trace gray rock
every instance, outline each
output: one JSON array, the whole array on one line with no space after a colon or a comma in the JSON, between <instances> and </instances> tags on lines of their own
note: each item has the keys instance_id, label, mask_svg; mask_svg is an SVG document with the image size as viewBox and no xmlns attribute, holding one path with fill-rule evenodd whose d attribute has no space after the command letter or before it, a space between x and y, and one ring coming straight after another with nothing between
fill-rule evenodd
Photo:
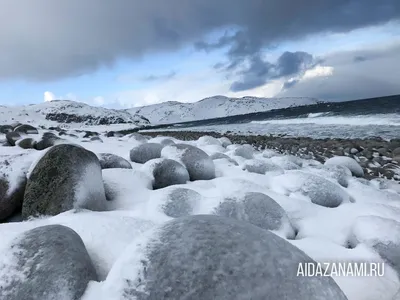
<instances>
[{"instance_id":1,"label":"gray rock","mask_svg":"<svg viewBox=\"0 0 400 300\"><path fill-rule=\"evenodd\" d=\"M299 264L316 263L303 252L285 240L268 231L259 228L250 224L229 218L207 215L197 215L173 220L162 227L158 236L148 244L146 257L136 262L132 268L131 275L125 279L123 293L126 299L146 300L155 299L180 299L259 300L272 299L343 300L347 299L343 293L332 278L319 276L311 277L296 276ZM124 274L129 273L130 265L123 265ZM143 265L139 271L135 267L137 263Z\"/></svg>"},{"instance_id":2,"label":"gray rock","mask_svg":"<svg viewBox=\"0 0 400 300\"><path fill-rule=\"evenodd\" d=\"M213 160L221 159L225 159L229 161L231 163L237 166L239 164L236 162L237 161L233 159L227 155L219 152L217 152L210 155L210 158Z\"/></svg>"},{"instance_id":3,"label":"gray rock","mask_svg":"<svg viewBox=\"0 0 400 300\"><path fill-rule=\"evenodd\" d=\"M16 132L26 134L37 134L39 133L37 129L34 127L30 125L26 124L21 124L23 125L18 125L18 126L14 128L14 132Z\"/></svg>"},{"instance_id":4,"label":"gray rock","mask_svg":"<svg viewBox=\"0 0 400 300\"><path fill-rule=\"evenodd\" d=\"M160 143L161 145L166 146L175 144L176 143L172 140L168 138L166 138L160 141Z\"/></svg>"},{"instance_id":5,"label":"gray rock","mask_svg":"<svg viewBox=\"0 0 400 300\"><path fill-rule=\"evenodd\" d=\"M191 181L200 180L209 180L215 178L215 166L212 159L202 150L194 146L189 145L185 144L175 144L177 145L166 146L162 151L162 156L168 158L176 158L174 157L170 157L169 154L170 150L174 149L177 152L179 152L179 158L182 162L186 168L189 174Z\"/></svg>"},{"instance_id":6,"label":"gray rock","mask_svg":"<svg viewBox=\"0 0 400 300\"><path fill-rule=\"evenodd\" d=\"M398 156L400 156L400 147L397 148L396 148L392 151L392 155L393 157Z\"/></svg>"},{"instance_id":7,"label":"gray rock","mask_svg":"<svg viewBox=\"0 0 400 300\"><path fill-rule=\"evenodd\" d=\"M9 132L12 132L13 130L13 126L9 125L0 125L0 133L5 134Z\"/></svg>"},{"instance_id":8,"label":"gray rock","mask_svg":"<svg viewBox=\"0 0 400 300\"><path fill-rule=\"evenodd\" d=\"M201 200L201 195L197 192L193 190L185 188L176 188L171 191L167 196L166 201L162 204L162 209L165 214L170 217L177 218L187 216L193 214L193 209L197 202Z\"/></svg>"},{"instance_id":9,"label":"gray rock","mask_svg":"<svg viewBox=\"0 0 400 300\"><path fill-rule=\"evenodd\" d=\"M43 150L53 146L57 144L57 142L62 141L62 139L54 134L50 132L45 132L47 133L44 133L40 141L37 142L35 146L35 149L39 150Z\"/></svg>"},{"instance_id":10,"label":"gray rock","mask_svg":"<svg viewBox=\"0 0 400 300\"><path fill-rule=\"evenodd\" d=\"M333 179L339 183L340 185L344 187L348 187L348 181L352 174L350 170L347 167L339 165L326 165L328 166L323 165L319 167L328 172L327 176Z\"/></svg>"},{"instance_id":11,"label":"gray rock","mask_svg":"<svg viewBox=\"0 0 400 300\"><path fill-rule=\"evenodd\" d=\"M6 139L8 143L12 146L15 146L16 142L20 139L22 138L20 134L17 132L8 132L6 135Z\"/></svg>"},{"instance_id":12,"label":"gray rock","mask_svg":"<svg viewBox=\"0 0 400 300\"><path fill-rule=\"evenodd\" d=\"M254 156L254 148L250 145L244 144L246 145L241 145L236 148L235 148L233 153L234 155L242 157L246 159L252 159Z\"/></svg>"},{"instance_id":13,"label":"gray rock","mask_svg":"<svg viewBox=\"0 0 400 300\"><path fill-rule=\"evenodd\" d=\"M221 142L218 139L211 136L203 136L198 139L198 144L203 145L214 145L221 146Z\"/></svg>"},{"instance_id":14,"label":"gray rock","mask_svg":"<svg viewBox=\"0 0 400 300\"><path fill-rule=\"evenodd\" d=\"M147 143L147 141L148 141L146 137L138 133L133 133L128 136L129 139L134 140L141 143Z\"/></svg>"},{"instance_id":15,"label":"gray rock","mask_svg":"<svg viewBox=\"0 0 400 300\"><path fill-rule=\"evenodd\" d=\"M285 174L280 177L276 177L275 181L276 180L288 182L291 192L299 192L306 196L310 198L311 202L325 207L333 208L338 206L344 202L350 202L353 200L342 187L335 183L324 178L324 177L300 171L292 171L289 173Z\"/></svg>"},{"instance_id":16,"label":"gray rock","mask_svg":"<svg viewBox=\"0 0 400 300\"><path fill-rule=\"evenodd\" d=\"M90 138L90 141L94 141L97 142L95 141L103 143L103 141L100 137L96 136L94 136Z\"/></svg>"},{"instance_id":17,"label":"gray rock","mask_svg":"<svg viewBox=\"0 0 400 300\"><path fill-rule=\"evenodd\" d=\"M178 162L174 160L168 159L164 159L155 163L153 171L154 181L153 185L153 189L158 189L173 185L179 184L183 184L187 183L190 179L189 173L183 165ZM153 163L151 160L147 163Z\"/></svg>"},{"instance_id":18,"label":"gray rock","mask_svg":"<svg viewBox=\"0 0 400 300\"><path fill-rule=\"evenodd\" d=\"M357 161L352 158L343 156L338 156L328 159L325 163L325 165L341 165L346 167L351 171L353 175L358 177L362 177L364 176L364 172L362 168L358 163Z\"/></svg>"},{"instance_id":19,"label":"gray rock","mask_svg":"<svg viewBox=\"0 0 400 300\"><path fill-rule=\"evenodd\" d=\"M30 175L27 183L22 210L22 214L24 218L40 215L56 215L62 212L70 210L74 208L83 208L93 210L105 210L106 202L100 163L97 157L94 153L79 146L68 144L61 144L53 147L40 159Z\"/></svg>"},{"instance_id":20,"label":"gray rock","mask_svg":"<svg viewBox=\"0 0 400 300\"><path fill-rule=\"evenodd\" d=\"M227 146L232 145L232 143L229 138L225 137L221 137L220 139L219 137L219 140L222 146L226 148Z\"/></svg>"},{"instance_id":21,"label":"gray rock","mask_svg":"<svg viewBox=\"0 0 400 300\"><path fill-rule=\"evenodd\" d=\"M132 167L129 161L120 156L114 154L106 153L99 153L97 156L100 162L101 167L102 169L119 168L128 169L132 169Z\"/></svg>"},{"instance_id":22,"label":"gray rock","mask_svg":"<svg viewBox=\"0 0 400 300\"><path fill-rule=\"evenodd\" d=\"M134 147L134 148L130 150L130 160L133 162L140 163L142 164L153 159L160 158L161 156L161 152L164 146L160 144L156 143L147 143Z\"/></svg>"},{"instance_id":23,"label":"gray rock","mask_svg":"<svg viewBox=\"0 0 400 300\"><path fill-rule=\"evenodd\" d=\"M27 159L25 155L13 155L15 156L0 157L0 222L11 216L15 212L20 210L22 205L26 183L26 174L31 163L29 159Z\"/></svg>"},{"instance_id":24,"label":"gray rock","mask_svg":"<svg viewBox=\"0 0 400 300\"><path fill-rule=\"evenodd\" d=\"M15 144L21 148L26 149L34 149L36 145L36 141L32 138L25 138L18 140Z\"/></svg>"},{"instance_id":25,"label":"gray rock","mask_svg":"<svg viewBox=\"0 0 400 300\"><path fill-rule=\"evenodd\" d=\"M233 218L239 220L248 222L263 229L270 230L277 230L282 229L284 225L288 233L288 238L294 238L295 234L288 217L283 208L274 200L265 194L256 192L245 193L243 198L229 198L220 203L218 207L214 210L214 214L225 217Z\"/></svg>"},{"instance_id":26,"label":"gray rock","mask_svg":"<svg viewBox=\"0 0 400 300\"><path fill-rule=\"evenodd\" d=\"M76 232L69 228L61 225L46 225L48 226L39 227L24 233L13 242L7 254L0 258L0 281L2 284L0 287L0 300L9 300L54 300L58 299L69 300L75 300L80 299L87 287L89 281L96 281L97 277L96 272L82 240Z\"/></svg>"},{"instance_id":27,"label":"gray rock","mask_svg":"<svg viewBox=\"0 0 400 300\"><path fill-rule=\"evenodd\" d=\"M252 159L254 160L248 160L242 165L242 169L252 173L263 174L267 172L284 172L282 168L279 166L271 162L266 161L257 159Z\"/></svg>"},{"instance_id":28,"label":"gray rock","mask_svg":"<svg viewBox=\"0 0 400 300\"><path fill-rule=\"evenodd\" d=\"M398 274L400 277L400 255L399 251L400 245L400 222L390 219L377 216L361 216L356 219L351 229L349 244L354 248L360 243L364 244L374 249ZM372 228L375 230L365 230L365 228ZM382 237L381 232L385 233L384 237Z\"/></svg>"}]
</instances>

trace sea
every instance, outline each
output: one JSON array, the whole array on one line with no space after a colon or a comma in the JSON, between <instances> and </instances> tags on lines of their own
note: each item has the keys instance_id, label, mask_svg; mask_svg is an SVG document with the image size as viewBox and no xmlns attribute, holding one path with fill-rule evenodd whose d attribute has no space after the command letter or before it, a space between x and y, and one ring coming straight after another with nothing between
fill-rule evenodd
<instances>
[{"instance_id":1,"label":"sea","mask_svg":"<svg viewBox=\"0 0 400 300\"><path fill-rule=\"evenodd\" d=\"M381 137L386 140L400 138L400 95L343 102L321 103L307 106L295 107L235 116L167 125L158 126L157 131L163 130L168 131L213 131L221 133L233 133L247 135L278 135L290 137L310 137L318 139L331 138L344 138L348 139Z\"/></svg>"}]
</instances>

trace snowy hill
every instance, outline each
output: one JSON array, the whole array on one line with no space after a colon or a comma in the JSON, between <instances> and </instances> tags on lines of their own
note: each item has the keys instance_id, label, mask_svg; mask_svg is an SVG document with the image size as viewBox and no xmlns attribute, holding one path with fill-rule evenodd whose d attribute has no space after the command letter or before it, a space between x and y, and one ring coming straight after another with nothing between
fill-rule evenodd
<instances>
[{"instance_id":1,"label":"snowy hill","mask_svg":"<svg viewBox=\"0 0 400 300\"><path fill-rule=\"evenodd\" d=\"M164 124L188 121L200 120L237 115L290 107L314 104L322 102L316 99L303 97L291 98L260 98L254 97L232 98L221 96L215 96L193 103L167 102L148 106L132 108L128 110L131 113L143 115L153 124Z\"/></svg>"},{"instance_id":2,"label":"snowy hill","mask_svg":"<svg viewBox=\"0 0 400 300\"><path fill-rule=\"evenodd\" d=\"M97 125L124 124L137 125L135 126L148 125L149 121L145 118L139 115L133 114L124 110L117 110L100 107L95 107L82 103L65 100L54 100L54 101L31 105L21 106L0 106L0 124L9 124L17 122L35 125L42 125L46 127L69 123L68 127L77 127Z\"/></svg>"}]
</instances>

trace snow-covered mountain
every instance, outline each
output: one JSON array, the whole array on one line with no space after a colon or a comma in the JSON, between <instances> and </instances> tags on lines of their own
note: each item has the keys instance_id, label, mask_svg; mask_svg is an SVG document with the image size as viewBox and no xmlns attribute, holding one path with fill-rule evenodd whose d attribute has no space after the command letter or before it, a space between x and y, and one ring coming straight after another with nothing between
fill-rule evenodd
<instances>
[{"instance_id":1,"label":"snow-covered mountain","mask_svg":"<svg viewBox=\"0 0 400 300\"><path fill-rule=\"evenodd\" d=\"M66 100L54 100L54 101L37 104L22 106L0 106L0 124L9 124L18 122L26 124L41 125L46 127L69 123L70 127L75 127L95 125L128 124L134 126L148 125L149 121L145 117L131 113L125 110L117 110L100 107L95 107L82 103Z\"/></svg>"},{"instance_id":2,"label":"snow-covered mountain","mask_svg":"<svg viewBox=\"0 0 400 300\"><path fill-rule=\"evenodd\" d=\"M164 124L207 119L258 112L290 107L315 104L321 102L317 99L313 98L300 97L286 98L260 98L254 97L230 98L223 96L215 96L193 103L182 103L173 101L147 106L133 108L128 110L130 113L143 115L153 124Z\"/></svg>"}]
</instances>

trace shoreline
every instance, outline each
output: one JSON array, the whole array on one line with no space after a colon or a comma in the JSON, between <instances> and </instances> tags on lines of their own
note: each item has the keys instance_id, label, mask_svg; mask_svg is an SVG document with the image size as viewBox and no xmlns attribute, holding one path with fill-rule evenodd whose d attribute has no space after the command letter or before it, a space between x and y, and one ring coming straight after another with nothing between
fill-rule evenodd
<instances>
[{"instance_id":1,"label":"shoreline","mask_svg":"<svg viewBox=\"0 0 400 300\"><path fill-rule=\"evenodd\" d=\"M267 148L275 150L281 153L289 154L308 159L314 159L322 163L332 156L348 156L356 159L364 170L366 179L381 178L392 179L400 182L400 139L385 140L379 137L374 138L356 139L346 139L334 138L316 139L309 137L295 137L264 135L240 135L232 133L227 133L223 134L216 132L209 131L204 132L196 131L139 131L139 133L153 137L158 136L168 136L183 140L196 140L201 137L206 135L218 138L224 136L229 138L233 143L240 144L249 144L257 149L262 150Z\"/></svg>"}]
</instances>

